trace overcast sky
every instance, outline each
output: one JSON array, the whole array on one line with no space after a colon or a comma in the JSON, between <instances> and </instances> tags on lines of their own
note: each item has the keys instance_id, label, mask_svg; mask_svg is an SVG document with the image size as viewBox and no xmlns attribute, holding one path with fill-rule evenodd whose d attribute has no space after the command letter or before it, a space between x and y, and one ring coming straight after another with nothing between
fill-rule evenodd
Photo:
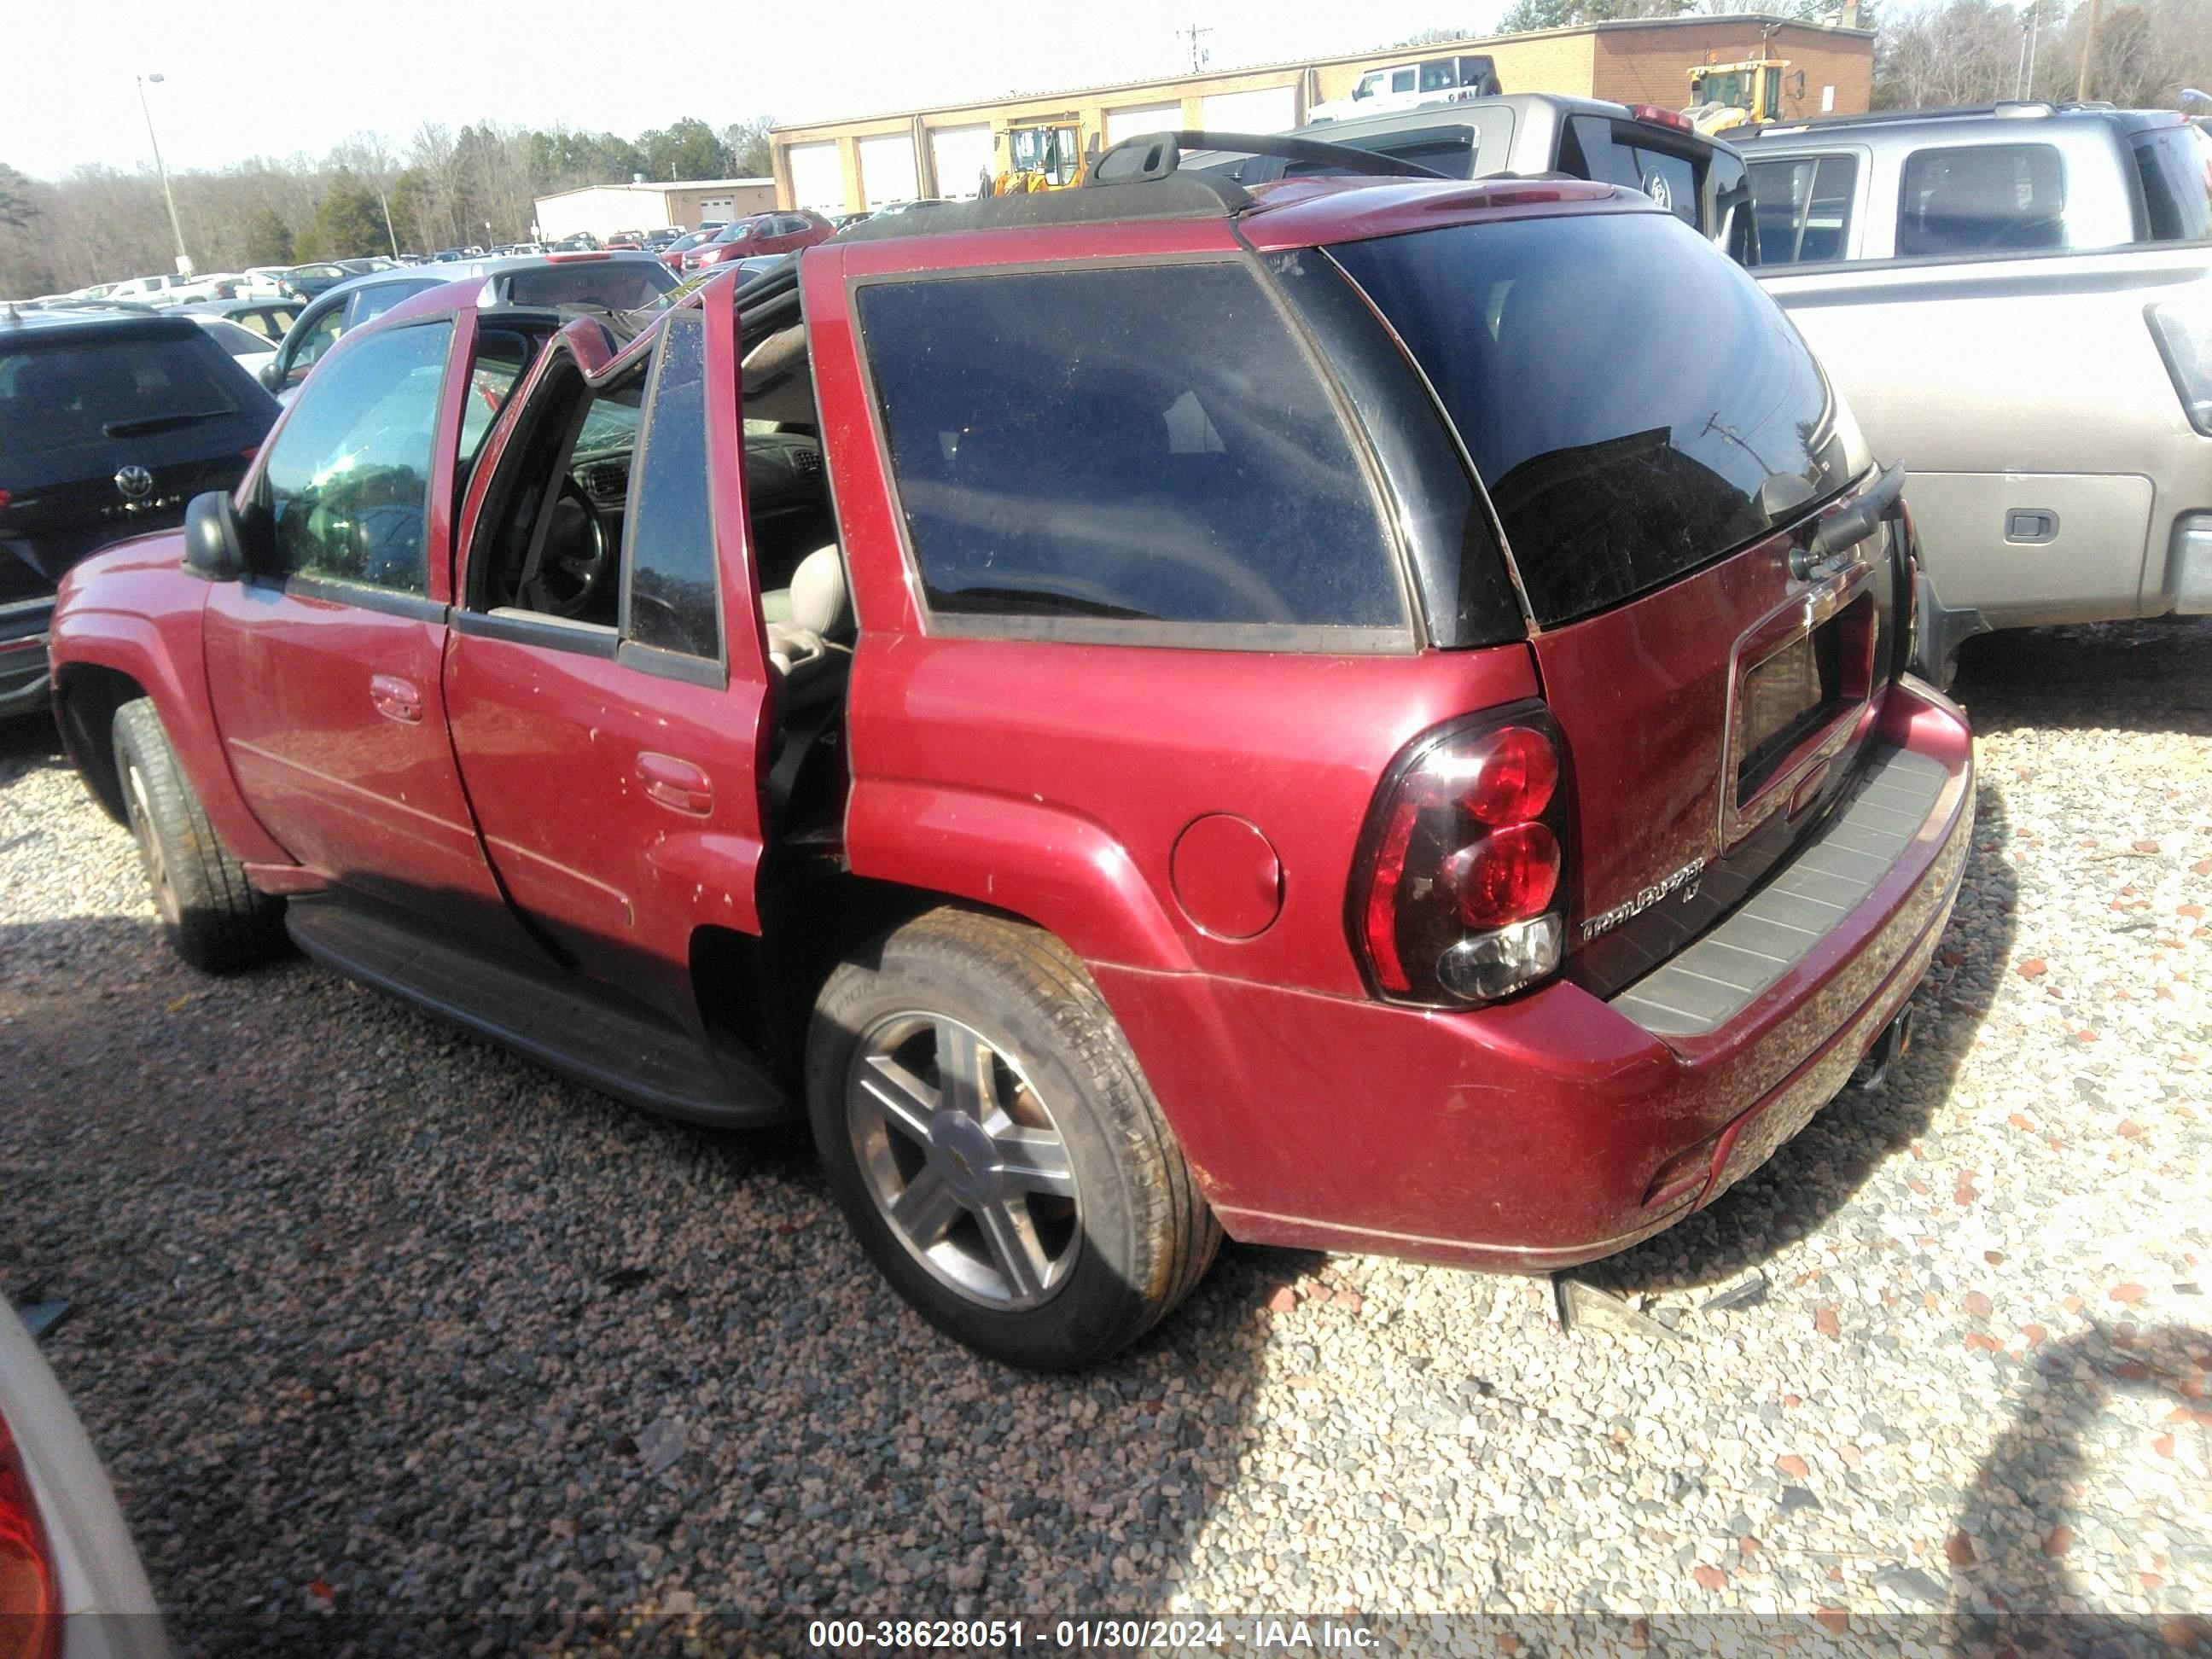
<instances>
[{"instance_id":1,"label":"overcast sky","mask_svg":"<svg viewBox=\"0 0 2212 1659\"><path fill-rule=\"evenodd\" d=\"M17 0L6 35L7 87L0 95L0 160L40 178L90 161L129 169L151 161L133 76L161 71L167 82L147 88L166 160L173 168L218 167L257 155L319 154L358 129L381 131L403 149L419 122L493 119L505 124L611 130L623 137L691 114L716 125L766 112L789 122L1188 71L1190 23L1211 29L1199 42L1217 69L1382 46L1429 27L1488 27L1504 9L1502 0L1117 0L1115 4L889 3L884 0L828 0L828 3L609 4L606 0L538 0L516 7L441 0L204 9L157 0Z\"/></svg>"}]
</instances>

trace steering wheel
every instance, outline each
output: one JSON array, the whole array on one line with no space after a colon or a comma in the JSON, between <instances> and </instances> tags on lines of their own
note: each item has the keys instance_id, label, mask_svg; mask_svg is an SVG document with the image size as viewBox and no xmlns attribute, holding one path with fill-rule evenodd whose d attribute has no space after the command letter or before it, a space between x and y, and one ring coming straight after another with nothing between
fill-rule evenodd
<instances>
[{"instance_id":1,"label":"steering wheel","mask_svg":"<svg viewBox=\"0 0 2212 1659\"><path fill-rule=\"evenodd\" d=\"M519 585L517 603L531 610L564 618L576 617L587 608L611 570L612 562L604 521L586 495L573 477L566 480L551 508L544 538Z\"/></svg>"}]
</instances>

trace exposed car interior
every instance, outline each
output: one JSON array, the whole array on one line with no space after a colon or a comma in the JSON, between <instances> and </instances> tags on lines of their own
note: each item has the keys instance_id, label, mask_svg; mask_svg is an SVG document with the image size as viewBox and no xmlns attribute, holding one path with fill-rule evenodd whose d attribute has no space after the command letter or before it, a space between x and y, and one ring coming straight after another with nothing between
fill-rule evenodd
<instances>
[{"instance_id":1,"label":"exposed car interior","mask_svg":"<svg viewBox=\"0 0 2212 1659\"><path fill-rule=\"evenodd\" d=\"M488 501L471 567L475 608L611 634L622 625L623 532L642 461L639 434L650 386L647 364L595 391L571 362L556 362L514 441L494 496ZM818 732L845 686L853 641L853 612L828 489L805 340L794 289L775 321L747 320L745 337L760 342L744 360L746 495L771 666L778 678L779 724ZM463 445L467 465L520 375L521 351L510 345L497 357L480 353ZM639 607L659 602L634 583L630 597L634 633ZM714 654L712 641L698 642L701 654Z\"/></svg>"}]
</instances>

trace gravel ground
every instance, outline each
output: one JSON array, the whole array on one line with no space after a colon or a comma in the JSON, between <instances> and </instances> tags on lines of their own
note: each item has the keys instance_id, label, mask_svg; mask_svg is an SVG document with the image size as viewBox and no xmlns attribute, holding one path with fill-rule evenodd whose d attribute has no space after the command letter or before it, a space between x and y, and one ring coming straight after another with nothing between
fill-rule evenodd
<instances>
[{"instance_id":1,"label":"gravel ground","mask_svg":"<svg viewBox=\"0 0 2212 1659\"><path fill-rule=\"evenodd\" d=\"M1980 826L1959 911L1919 1004L1918 1042L1878 1092L1846 1096L1712 1212L1583 1274L1658 1322L1634 1331L1555 1322L1545 1285L1232 1246L1193 1302L1138 1351L1089 1378L1021 1378L969 1358L902 1312L851 1245L798 1138L703 1133L644 1119L298 961L233 981L199 976L161 951L128 836L98 815L37 726L0 738L0 1285L76 1304L49 1348L109 1463L176 1637L204 1650L470 1650L510 1645L618 1640L638 1615L709 1615L718 1641L764 1650L796 1645L808 1615L1220 1611L1696 1613L1731 1609L1873 1615L2086 1610L2166 1620L2212 1606L2212 1130L2203 909L2212 886L2212 628L2165 623L2019 635L1971 662L1957 689L1981 730Z\"/></svg>"}]
</instances>

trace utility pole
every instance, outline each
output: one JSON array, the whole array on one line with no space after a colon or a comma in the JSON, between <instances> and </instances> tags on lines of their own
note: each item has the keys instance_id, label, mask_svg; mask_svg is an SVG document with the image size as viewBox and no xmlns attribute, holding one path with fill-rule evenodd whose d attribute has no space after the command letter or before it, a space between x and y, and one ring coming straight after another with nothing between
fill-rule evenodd
<instances>
[{"instance_id":1,"label":"utility pole","mask_svg":"<svg viewBox=\"0 0 2212 1659\"><path fill-rule=\"evenodd\" d=\"M2076 102L2087 100L2097 25L2099 21L2100 0L2089 0L2088 14L2075 94Z\"/></svg>"},{"instance_id":2,"label":"utility pole","mask_svg":"<svg viewBox=\"0 0 2212 1659\"><path fill-rule=\"evenodd\" d=\"M193 274L193 264L187 253L170 184L160 150L144 88L149 82L161 83L165 78L160 72L137 76L138 93L176 246L176 268L179 275L188 276Z\"/></svg>"},{"instance_id":3,"label":"utility pole","mask_svg":"<svg viewBox=\"0 0 2212 1659\"><path fill-rule=\"evenodd\" d=\"M380 171L378 179L380 204L386 228L392 258L396 260L400 257L388 204L388 198Z\"/></svg>"},{"instance_id":4,"label":"utility pole","mask_svg":"<svg viewBox=\"0 0 2212 1659\"><path fill-rule=\"evenodd\" d=\"M1200 45L1200 38L1214 31L1210 27L1201 27L1194 22L1187 28L1176 32L1180 35L1188 37L1190 42L1191 61L1191 71L1194 74L1201 71L1211 55L1202 51Z\"/></svg>"},{"instance_id":5,"label":"utility pole","mask_svg":"<svg viewBox=\"0 0 2212 1659\"><path fill-rule=\"evenodd\" d=\"M2032 100L2034 95L2034 76L2036 67L2037 50L2039 40L2039 27L2041 9L2040 0L2034 0L2030 8L2030 26L2026 88L2024 96Z\"/></svg>"}]
</instances>

